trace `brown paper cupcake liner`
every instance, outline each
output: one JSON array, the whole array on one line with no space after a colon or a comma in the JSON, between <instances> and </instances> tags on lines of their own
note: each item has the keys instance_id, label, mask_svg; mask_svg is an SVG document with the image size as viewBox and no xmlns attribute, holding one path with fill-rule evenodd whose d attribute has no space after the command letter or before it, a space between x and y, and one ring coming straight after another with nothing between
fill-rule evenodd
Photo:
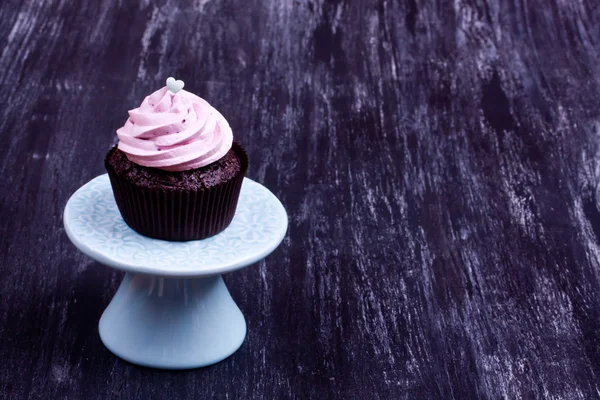
<instances>
[{"instance_id":1,"label":"brown paper cupcake liner","mask_svg":"<svg viewBox=\"0 0 600 400\"><path fill-rule=\"evenodd\" d=\"M248 158L243 148L234 142L233 149L240 159L241 165L240 171L232 178L208 189L196 190L167 190L156 188L140 187L115 172L108 162L104 163L108 172L116 203L126 224L140 234L153 238L172 241L179 241L200 240L214 235L224 230L231 222L234 216L244 176L248 166Z\"/></svg>"}]
</instances>

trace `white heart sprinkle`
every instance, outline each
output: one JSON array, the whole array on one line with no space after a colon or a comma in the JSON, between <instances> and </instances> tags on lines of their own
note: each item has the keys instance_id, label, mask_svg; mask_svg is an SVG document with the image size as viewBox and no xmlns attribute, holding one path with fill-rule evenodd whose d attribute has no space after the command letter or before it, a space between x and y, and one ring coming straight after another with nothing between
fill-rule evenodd
<instances>
[{"instance_id":1,"label":"white heart sprinkle","mask_svg":"<svg viewBox=\"0 0 600 400\"><path fill-rule=\"evenodd\" d=\"M185 83L181 80L175 80L175 78L171 77L169 77L166 81L167 86L170 91L176 94L178 92L183 89Z\"/></svg>"}]
</instances>

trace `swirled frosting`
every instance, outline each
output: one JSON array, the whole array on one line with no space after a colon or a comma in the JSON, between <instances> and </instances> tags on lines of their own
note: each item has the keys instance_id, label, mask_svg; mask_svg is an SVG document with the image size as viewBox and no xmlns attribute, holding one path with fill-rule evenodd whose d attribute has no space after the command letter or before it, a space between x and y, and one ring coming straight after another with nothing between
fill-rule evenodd
<instances>
[{"instance_id":1,"label":"swirled frosting","mask_svg":"<svg viewBox=\"0 0 600 400\"><path fill-rule=\"evenodd\" d=\"M205 100L185 90L180 90L176 94L163 87L144 99L140 107L129 111L129 117L124 126L116 131L119 139L118 148L125 153L130 161L140 165L170 171L183 171L205 166L223 157L231 149L233 139L232 130L223 116Z\"/></svg>"}]
</instances>

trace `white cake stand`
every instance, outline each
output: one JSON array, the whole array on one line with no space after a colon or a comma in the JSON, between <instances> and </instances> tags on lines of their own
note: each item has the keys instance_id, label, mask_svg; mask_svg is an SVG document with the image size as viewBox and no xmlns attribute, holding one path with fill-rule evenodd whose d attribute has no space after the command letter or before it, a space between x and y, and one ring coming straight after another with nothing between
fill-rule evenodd
<instances>
[{"instance_id":1,"label":"white cake stand","mask_svg":"<svg viewBox=\"0 0 600 400\"><path fill-rule=\"evenodd\" d=\"M117 208L107 174L101 175L83 186L68 201L64 214L64 225L69 238L79 250L101 263L127 272L117 292L100 319L99 326L100 337L107 348L116 355L134 364L165 369L185 369L205 366L216 363L231 355L241 346L246 334L246 325L243 315L229 294L221 275L253 264L270 254L281 242L287 229L287 215L281 203L268 189L249 179L244 180L236 213L231 225L220 234L203 240L186 242L173 242L151 239L136 233L125 224Z\"/></svg>"}]
</instances>

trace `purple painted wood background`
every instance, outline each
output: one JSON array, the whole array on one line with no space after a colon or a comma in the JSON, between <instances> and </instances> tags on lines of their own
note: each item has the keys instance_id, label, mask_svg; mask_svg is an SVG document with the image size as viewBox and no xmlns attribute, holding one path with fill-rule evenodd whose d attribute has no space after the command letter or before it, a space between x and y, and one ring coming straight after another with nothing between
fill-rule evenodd
<instances>
[{"instance_id":1,"label":"purple painted wood background","mask_svg":"<svg viewBox=\"0 0 600 400\"><path fill-rule=\"evenodd\" d=\"M323 1L319 0L71 1L2 0L0 7L0 399L471 399L587 399L600 398L600 214L596 199L600 157L600 8L595 0ZM172 75L186 81L186 88L207 99L228 118L237 139L246 146L252 163L247 176L269 187L284 203L290 215L289 234L280 248L262 263L224 277L248 322L248 336L240 351L216 366L178 373L140 368L121 361L104 348L97 334L97 322L123 276L78 253L65 236L61 216L68 197L80 186L103 172L103 158L131 109Z\"/></svg>"}]
</instances>

